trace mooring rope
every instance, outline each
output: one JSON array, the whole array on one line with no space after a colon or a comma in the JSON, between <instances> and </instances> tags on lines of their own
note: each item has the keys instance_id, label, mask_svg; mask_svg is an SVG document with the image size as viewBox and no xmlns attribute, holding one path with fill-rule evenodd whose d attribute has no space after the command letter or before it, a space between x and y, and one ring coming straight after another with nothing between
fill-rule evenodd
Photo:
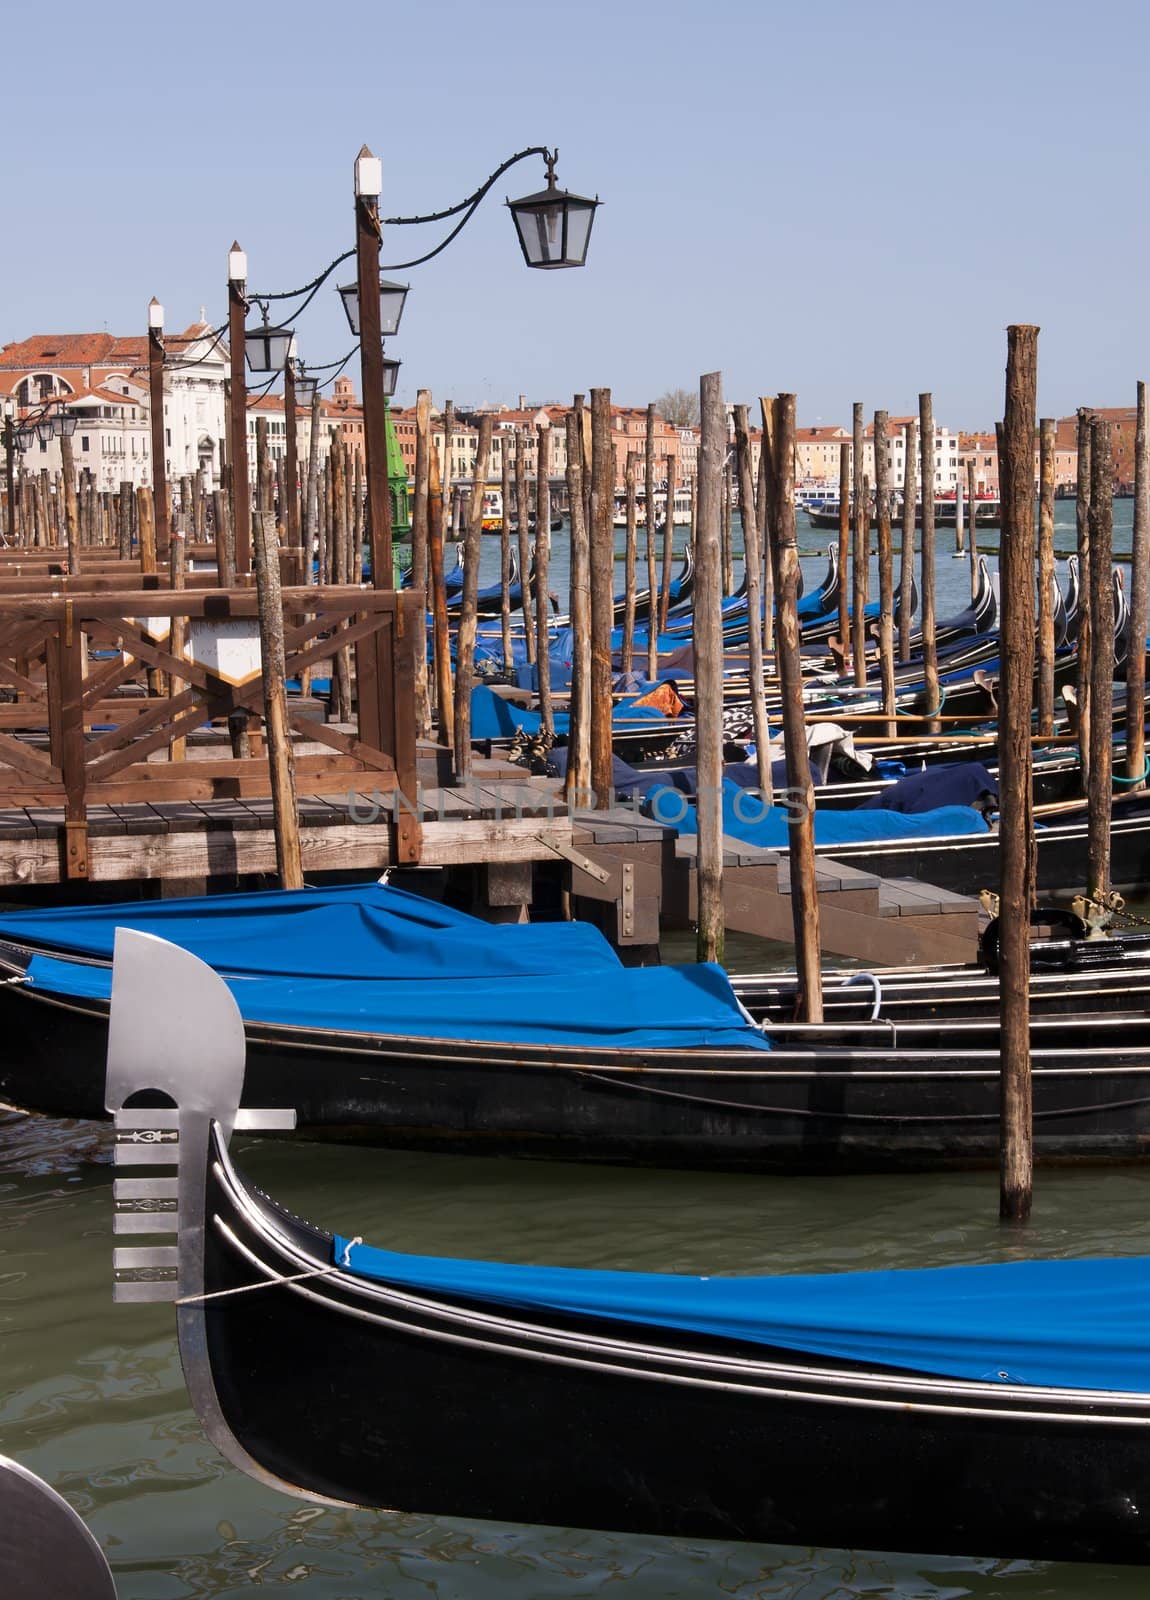
<instances>
[{"instance_id":1,"label":"mooring rope","mask_svg":"<svg viewBox=\"0 0 1150 1600\"><path fill-rule=\"evenodd\" d=\"M350 1267L350 1250L363 1242L362 1236L356 1236L349 1241L337 1262L291 1275L276 1274L263 1281L222 1290L175 1298L176 1306L198 1304L278 1286L288 1285L341 1271Z\"/></svg>"}]
</instances>

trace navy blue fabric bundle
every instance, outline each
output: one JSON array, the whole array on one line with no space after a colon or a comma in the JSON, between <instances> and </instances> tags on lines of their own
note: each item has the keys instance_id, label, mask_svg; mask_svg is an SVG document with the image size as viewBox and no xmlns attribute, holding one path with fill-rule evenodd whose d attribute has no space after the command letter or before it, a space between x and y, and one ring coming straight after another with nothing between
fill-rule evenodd
<instances>
[{"instance_id":1,"label":"navy blue fabric bundle","mask_svg":"<svg viewBox=\"0 0 1150 1600\"><path fill-rule=\"evenodd\" d=\"M861 803L858 809L886 809L910 815L955 805L976 806L987 797L994 801L998 799L998 783L984 765L975 761L931 767L905 776L891 786Z\"/></svg>"}]
</instances>

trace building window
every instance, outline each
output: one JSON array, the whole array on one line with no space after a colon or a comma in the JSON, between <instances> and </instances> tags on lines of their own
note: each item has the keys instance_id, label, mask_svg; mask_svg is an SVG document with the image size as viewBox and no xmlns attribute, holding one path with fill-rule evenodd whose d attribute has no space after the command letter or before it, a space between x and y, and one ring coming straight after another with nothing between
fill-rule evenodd
<instances>
[{"instance_id":1,"label":"building window","mask_svg":"<svg viewBox=\"0 0 1150 1600\"><path fill-rule=\"evenodd\" d=\"M172 442L171 433L171 429L165 429L165 438L166 446L170 449Z\"/></svg>"},{"instance_id":2,"label":"building window","mask_svg":"<svg viewBox=\"0 0 1150 1600\"><path fill-rule=\"evenodd\" d=\"M81 437L81 448L82 452L89 452L90 448L90 437L86 435Z\"/></svg>"}]
</instances>

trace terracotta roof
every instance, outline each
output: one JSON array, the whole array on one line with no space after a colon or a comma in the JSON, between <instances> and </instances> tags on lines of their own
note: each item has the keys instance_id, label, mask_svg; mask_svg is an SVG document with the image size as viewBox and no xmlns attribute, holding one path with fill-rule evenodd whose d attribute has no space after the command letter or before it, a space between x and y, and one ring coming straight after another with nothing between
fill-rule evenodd
<instances>
[{"instance_id":1,"label":"terracotta roof","mask_svg":"<svg viewBox=\"0 0 1150 1600\"><path fill-rule=\"evenodd\" d=\"M99 386L94 386L89 388L78 388L71 395L61 398L61 409L67 409L90 400L96 400L102 403L113 403L119 405L127 405L140 406L142 402L140 396L128 395Z\"/></svg>"}]
</instances>

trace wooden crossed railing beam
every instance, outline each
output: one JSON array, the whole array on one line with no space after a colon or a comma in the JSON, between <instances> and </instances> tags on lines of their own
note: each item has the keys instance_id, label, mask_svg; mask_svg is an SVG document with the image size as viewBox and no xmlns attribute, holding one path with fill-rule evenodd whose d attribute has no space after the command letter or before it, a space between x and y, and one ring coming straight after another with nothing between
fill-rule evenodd
<instances>
[{"instance_id":1,"label":"wooden crossed railing beam","mask_svg":"<svg viewBox=\"0 0 1150 1600\"><path fill-rule=\"evenodd\" d=\"M268 795L271 781L262 752L251 756L220 755L201 745L177 761L162 755L184 749L188 736L241 712L253 723L262 716L264 689L260 671L236 684L186 653L176 654L151 619L182 618L185 625L246 621L255 633L259 600L254 590L137 590L0 597L0 732L0 807L63 805L65 816L64 874L87 877L87 813L92 805ZM345 649L354 663L355 702L352 728L330 726L306 700L289 700L290 723L299 739L324 748L325 754L297 754L295 771L301 793L353 792L365 773L379 790L401 792L408 804L396 807L392 860L418 862L422 842L416 800L415 651L424 622L421 598L409 593L328 586L283 589L287 678L303 677Z\"/></svg>"}]
</instances>

